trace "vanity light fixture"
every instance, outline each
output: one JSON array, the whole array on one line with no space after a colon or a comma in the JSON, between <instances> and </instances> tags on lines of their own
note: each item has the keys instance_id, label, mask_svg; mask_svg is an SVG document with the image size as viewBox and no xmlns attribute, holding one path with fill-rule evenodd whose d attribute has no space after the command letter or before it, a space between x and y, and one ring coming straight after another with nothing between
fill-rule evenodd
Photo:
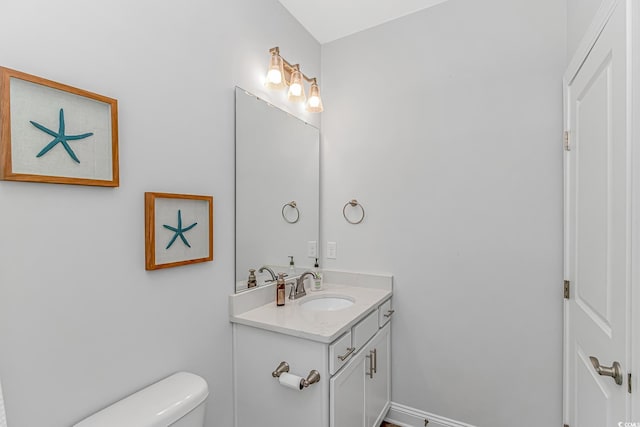
<instances>
[{"instance_id":1,"label":"vanity light fixture","mask_svg":"<svg viewBox=\"0 0 640 427\"><path fill-rule=\"evenodd\" d=\"M291 64L279 55L279 47L274 47L269 50L271 56L265 84L269 89L280 89L288 87L288 99L293 102L306 102L306 110L310 112L323 112L323 106L316 77L310 78L301 72L299 64ZM310 84L309 97L306 99L304 84L305 79Z\"/></svg>"}]
</instances>

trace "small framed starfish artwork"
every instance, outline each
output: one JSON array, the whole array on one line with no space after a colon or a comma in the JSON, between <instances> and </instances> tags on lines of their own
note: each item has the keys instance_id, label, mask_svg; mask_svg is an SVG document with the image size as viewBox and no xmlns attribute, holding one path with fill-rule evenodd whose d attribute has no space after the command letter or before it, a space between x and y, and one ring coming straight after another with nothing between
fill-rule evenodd
<instances>
[{"instance_id":1,"label":"small framed starfish artwork","mask_svg":"<svg viewBox=\"0 0 640 427\"><path fill-rule=\"evenodd\" d=\"M145 192L145 257L147 270L153 270L209 261L213 261L213 196Z\"/></svg>"},{"instance_id":2,"label":"small framed starfish artwork","mask_svg":"<svg viewBox=\"0 0 640 427\"><path fill-rule=\"evenodd\" d=\"M119 186L118 141L118 113L117 100L11 69L0 67L0 179L6 180L115 187Z\"/></svg>"}]
</instances>

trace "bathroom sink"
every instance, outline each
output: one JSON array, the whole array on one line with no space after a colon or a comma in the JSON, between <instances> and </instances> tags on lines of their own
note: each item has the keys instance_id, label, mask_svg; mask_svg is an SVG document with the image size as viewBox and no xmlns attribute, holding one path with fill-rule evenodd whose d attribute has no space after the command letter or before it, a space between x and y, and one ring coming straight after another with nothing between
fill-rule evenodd
<instances>
[{"instance_id":1,"label":"bathroom sink","mask_svg":"<svg viewBox=\"0 0 640 427\"><path fill-rule=\"evenodd\" d=\"M338 311L349 307L353 305L355 301L352 298L344 296L326 295L322 296L312 297L301 303L301 308L313 311Z\"/></svg>"}]
</instances>

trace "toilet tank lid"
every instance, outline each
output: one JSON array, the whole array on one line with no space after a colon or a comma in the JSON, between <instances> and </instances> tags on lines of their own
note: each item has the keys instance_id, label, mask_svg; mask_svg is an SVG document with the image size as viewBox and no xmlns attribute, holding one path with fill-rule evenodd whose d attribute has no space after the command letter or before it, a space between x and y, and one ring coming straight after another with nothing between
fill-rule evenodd
<instances>
[{"instance_id":1,"label":"toilet tank lid","mask_svg":"<svg viewBox=\"0 0 640 427\"><path fill-rule=\"evenodd\" d=\"M170 425L190 412L204 402L208 395L208 387L206 381L198 375L186 372L178 372L123 399L78 423L73 427L110 427L119 426L156 427Z\"/></svg>"}]
</instances>

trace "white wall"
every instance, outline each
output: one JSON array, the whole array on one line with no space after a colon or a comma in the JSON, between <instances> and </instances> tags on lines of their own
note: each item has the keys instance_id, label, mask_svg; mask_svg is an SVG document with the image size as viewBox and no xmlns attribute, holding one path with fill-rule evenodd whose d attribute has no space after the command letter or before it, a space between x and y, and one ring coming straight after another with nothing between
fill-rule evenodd
<instances>
[{"instance_id":1,"label":"white wall","mask_svg":"<svg viewBox=\"0 0 640 427\"><path fill-rule=\"evenodd\" d=\"M561 425L562 329L562 76L565 64L566 4L555 0L451 0L441 5L322 46L322 85L325 110L322 119L322 240L338 242L338 260L324 260L324 268L390 273L394 274L393 374L392 397L394 402L482 427ZM342 216L342 206L355 197L367 210L366 220L359 226L348 225Z\"/></svg>"},{"instance_id":2,"label":"white wall","mask_svg":"<svg viewBox=\"0 0 640 427\"><path fill-rule=\"evenodd\" d=\"M571 60L582 38L591 24L596 13L604 0L566 0L567 8L567 61Z\"/></svg>"},{"instance_id":3,"label":"white wall","mask_svg":"<svg viewBox=\"0 0 640 427\"><path fill-rule=\"evenodd\" d=\"M236 84L256 93L265 92L261 85L270 47L278 44L287 59L303 64L304 72L320 74L320 47L276 0L191 0L184 2L156 0L88 2L81 0L4 0L0 17L0 64L119 99L121 188L113 189L0 181L0 223L4 225L0 245L0 371L10 427L67 426L144 386L181 369L204 375L210 386L208 426L232 426L231 329L228 322L227 295L234 290L234 88ZM143 194L146 190L214 195L215 257L213 262L152 272L144 270L144 215ZM271 101L288 108L280 94ZM306 117L317 125L320 119Z\"/></svg>"}]
</instances>

